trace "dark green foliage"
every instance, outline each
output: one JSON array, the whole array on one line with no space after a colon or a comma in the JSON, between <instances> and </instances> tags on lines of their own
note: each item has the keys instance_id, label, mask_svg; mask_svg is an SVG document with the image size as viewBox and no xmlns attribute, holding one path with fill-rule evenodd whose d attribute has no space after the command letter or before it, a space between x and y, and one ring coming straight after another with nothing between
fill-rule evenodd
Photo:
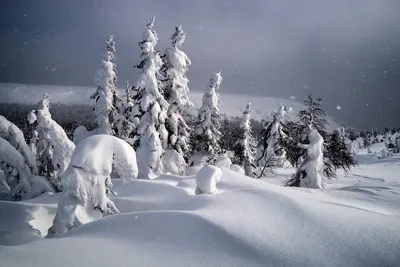
<instances>
[{"instance_id":1,"label":"dark green foliage","mask_svg":"<svg viewBox=\"0 0 400 267\"><path fill-rule=\"evenodd\" d=\"M325 150L324 157L328 158L330 162L325 162L325 166L327 163L331 163L333 168L337 169L341 168L347 172L350 168L355 166L357 163L351 154L349 146L347 145L343 136L336 130L325 140Z\"/></svg>"}]
</instances>

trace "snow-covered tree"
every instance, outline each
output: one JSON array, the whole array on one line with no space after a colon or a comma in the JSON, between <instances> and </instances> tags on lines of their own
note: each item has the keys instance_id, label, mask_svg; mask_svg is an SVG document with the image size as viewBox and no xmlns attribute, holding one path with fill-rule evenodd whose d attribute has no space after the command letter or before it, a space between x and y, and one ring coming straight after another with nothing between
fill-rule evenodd
<instances>
[{"instance_id":1,"label":"snow-covered tree","mask_svg":"<svg viewBox=\"0 0 400 267\"><path fill-rule=\"evenodd\" d=\"M281 145L282 139L286 138L286 135L283 130L284 117L288 109L282 105L277 111L272 114L272 121L265 123L265 127L261 132L261 139L258 144L257 149L257 164L261 169L260 177L264 175L267 170L277 167L283 166L286 159L285 155L285 151Z\"/></svg>"},{"instance_id":2,"label":"snow-covered tree","mask_svg":"<svg viewBox=\"0 0 400 267\"><path fill-rule=\"evenodd\" d=\"M324 140L317 130L311 128L308 135L309 144L298 144L298 146L306 150L306 156L300 167L299 167L294 175L284 184L287 186L302 187L322 189L324 188L323 181L324 171L323 150Z\"/></svg>"},{"instance_id":3,"label":"snow-covered tree","mask_svg":"<svg viewBox=\"0 0 400 267\"><path fill-rule=\"evenodd\" d=\"M142 72L137 81L133 89L134 93L134 105L132 108L134 116L135 130L139 136L138 155L139 178L146 179L151 178L160 173L163 169L161 158L164 152L162 143L166 142L168 133L165 127L165 122L169 105L160 93L159 89L161 85L159 72L162 65L162 61L158 53L155 49L158 39L156 32L153 29L155 17L147 23L147 27L142 36L143 40L139 43L141 50L141 61L136 67Z\"/></svg>"},{"instance_id":4,"label":"snow-covered tree","mask_svg":"<svg viewBox=\"0 0 400 267\"><path fill-rule=\"evenodd\" d=\"M48 231L48 237L59 236L71 229L80 225L108 215L119 213L113 201L106 196L108 192L114 193L111 189L112 185L110 176L112 172L118 174L125 183L136 178L138 174L135 151L128 143L116 137L108 135L93 135L81 141L76 148L73 154L69 165L67 169L63 174L64 188L63 193L59 200L56 215L53 221L53 225Z\"/></svg>"},{"instance_id":5,"label":"snow-covered tree","mask_svg":"<svg viewBox=\"0 0 400 267\"><path fill-rule=\"evenodd\" d=\"M108 134L115 135L117 130L116 123L116 118L122 105L119 97L117 93L117 83L116 66L114 62L115 58L115 43L113 39L113 34L107 39L107 51L104 58L101 62L101 66L95 76L95 81L97 88L95 92L91 95L91 99L95 99L94 115L95 113L95 120L98 127L96 132L99 134Z\"/></svg>"},{"instance_id":6,"label":"snow-covered tree","mask_svg":"<svg viewBox=\"0 0 400 267\"><path fill-rule=\"evenodd\" d=\"M198 116L193 137L192 138L192 146L195 152L195 156L201 155L208 158L206 160L213 160L220 151L219 141L221 134L219 129L220 125L221 117L219 109L219 96L216 91L219 89L222 79L221 73L214 73L210 81L209 85L206 89L202 101L202 105L198 112Z\"/></svg>"},{"instance_id":7,"label":"snow-covered tree","mask_svg":"<svg viewBox=\"0 0 400 267\"><path fill-rule=\"evenodd\" d=\"M255 153L255 140L252 134L250 118L251 111L250 108L250 103L248 103L242 117L240 127L240 139L238 143L234 152L234 155L237 160L244 169L247 176L254 177L255 175L254 155Z\"/></svg>"},{"instance_id":8,"label":"snow-covered tree","mask_svg":"<svg viewBox=\"0 0 400 267\"><path fill-rule=\"evenodd\" d=\"M46 191L54 192L54 190L42 177L36 176L37 172L36 164L34 156L25 142L22 132L19 128L2 116L0 116L0 168L4 174L5 181L10 189L9 194L11 200L23 200L33 198Z\"/></svg>"},{"instance_id":9,"label":"snow-covered tree","mask_svg":"<svg viewBox=\"0 0 400 267\"><path fill-rule=\"evenodd\" d=\"M186 35L183 31L181 26L176 26L175 31L171 38L172 42L172 46L166 49L163 59L164 64L161 70L163 78L163 93L165 100L169 103L169 107L165 125L168 132L168 138L165 147L166 153L163 162L166 171L179 175L183 175L185 171L186 165L184 158L185 154L189 151L189 128L183 116L185 109L188 109L192 104L188 95L189 91L188 84L189 80L187 79L186 74L191 64L191 62L186 54L179 49L185 39ZM178 168L168 168L172 155L175 155L177 162L172 163Z\"/></svg>"},{"instance_id":10,"label":"snow-covered tree","mask_svg":"<svg viewBox=\"0 0 400 267\"><path fill-rule=\"evenodd\" d=\"M50 99L48 95L44 94L42 99L38 105L38 110L32 112L28 116L29 121L31 124L37 122L36 129L38 135L37 152L36 157L39 163L40 174L48 179L56 189L60 191L62 187L60 176L66 169L68 165L75 147L74 143L70 140L68 138L63 128L52 119L49 109L49 103Z\"/></svg>"}]
</instances>

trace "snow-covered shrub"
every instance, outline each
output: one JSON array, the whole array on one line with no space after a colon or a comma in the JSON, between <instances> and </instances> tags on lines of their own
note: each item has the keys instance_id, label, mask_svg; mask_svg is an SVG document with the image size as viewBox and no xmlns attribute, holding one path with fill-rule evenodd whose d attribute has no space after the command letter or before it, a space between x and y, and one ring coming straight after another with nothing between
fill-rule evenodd
<instances>
[{"instance_id":1,"label":"snow-covered shrub","mask_svg":"<svg viewBox=\"0 0 400 267\"><path fill-rule=\"evenodd\" d=\"M391 155L391 154L388 150L387 148L383 148L380 152L380 156L379 157L380 159L384 159L390 157Z\"/></svg>"},{"instance_id":2,"label":"snow-covered shrub","mask_svg":"<svg viewBox=\"0 0 400 267\"><path fill-rule=\"evenodd\" d=\"M64 190L58 204L57 212L53 222L53 226L49 230L49 236L58 236L77 226L107 215L114 214L119 212L114 203L107 197L107 193L111 191L112 184L110 176L112 172L118 174L123 181L126 182L136 178L138 174L138 170L136 160L136 154L133 148L123 140L110 135L94 135L81 141L76 148L73 154L69 165L62 178Z\"/></svg>"},{"instance_id":3,"label":"snow-covered shrub","mask_svg":"<svg viewBox=\"0 0 400 267\"><path fill-rule=\"evenodd\" d=\"M136 118L137 133L140 137L139 142L139 146L137 150L138 156L139 178L144 179L148 179L158 175L163 169L161 158L163 153L163 148L162 143L166 142L168 133L165 128L165 122L169 105L162 95L160 94L159 87L161 83L158 79L159 75L159 71L162 65L162 61L158 53L155 49L158 39L156 32L153 30L154 22L154 17L147 25L147 27L143 34L143 40L139 43L141 50L141 61L136 67L142 71L134 87L134 91L136 91L135 99L133 108Z\"/></svg>"},{"instance_id":4,"label":"snow-covered shrub","mask_svg":"<svg viewBox=\"0 0 400 267\"><path fill-rule=\"evenodd\" d=\"M196 194L219 194L219 191L217 189L216 185L220 180L222 176L222 172L221 168L215 166L207 165L206 165L199 170L196 175L196 182L197 186L196 190Z\"/></svg>"},{"instance_id":5,"label":"snow-covered shrub","mask_svg":"<svg viewBox=\"0 0 400 267\"><path fill-rule=\"evenodd\" d=\"M202 101L202 105L198 112L198 116L195 128L194 135L192 138L192 147L194 148L195 154L203 154L208 156L212 160L220 151L219 141L221 133L219 132L221 117L219 109L219 96L216 91L219 89L222 79L221 73L214 73L210 81L209 85L206 89Z\"/></svg>"},{"instance_id":6,"label":"snow-covered shrub","mask_svg":"<svg viewBox=\"0 0 400 267\"><path fill-rule=\"evenodd\" d=\"M165 173L169 173L175 175L185 175L186 169L186 164L183 157L175 150L173 149L167 149L162 157L164 170Z\"/></svg>"},{"instance_id":7,"label":"snow-covered shrub","mask_svg":"<svg viewBox=\"0 0 400 267\"><path fill-rule=\"evenodd\" d=\"M25 164L29 167L31 174L37 174L38 172L36 163L35 156L30 149L26 142L23 134L21 130L15 125L4 117L0 115L0 137L9 142L9 144L13 146L24 158Z\"/></svg>"},{"instance_id":8,"label":"snow-covered shrub","mask_svg":"<svg viewBox=\"0 0 400 267\"><path fill-rule=\"evenodd\" d=\"M324 140L317 130L311 129L309 133L308 137L310 144L299 144L300 147L307 150L306 158L291 179L290 179L284 184L287 186L302 187L313 188L317 188L321 189L324 188L323 183L324 166L323 155L323 148Z\"/></svg>"},{"instance_id":9,"label":"snow-covered shrub","mask_svg":"<svg viewBox=\"0 0 400 267\"><path fill-rule=\"evenodd\" d=\"M171 174L182 175L186 166L184 156L189 152L189 128L184 118L183 114L192 104L188 97L189 90L188 85L188 81L186 74L191 64L191 62L185 53L180 50L179 48L184 42L186 35L182 30L182 26L176 26L175 31L171 38L172 42L172 46L166 49L163 59L164 64L161 71L164 78L162 87L165 100L169 103L169 107L165 124L168 134L168 138L164 146L165 150L173 150L177 152L180 158L174 163L179 165L179 171ZM168 164L169 158L163 157L163 165Z\"/></svg>"},{"instance_id":10,"label":"snow-covered shrub","mask_svg":"<svg viewBox=\"0 0 400 267\"><path fill-rule=\"evenodd\" d=\"M45 192L54 192L54 188L42 177L33 175L28 167L22 154L18 151L6 140L0 137L0 169L3 170L4 179L9 188L9 195L10 200L24 200L33 198Z\"/></svg>"},{"instance_id":11,"label":"snow-covered shrub","mask_svg":"<svg viewBox=\"0 0 400 267\"><path fill-rule=\"evenodd\" d=\"M31 115L29 115L30 123L34 123L36 118L37 125L36 126L36 131L38 132L37 157L39 164L44 171L39 174L46 176L49 180L58 190L62 189L61 183L59 178L66 169L70 161L73 152L75 148L75 144L68 138L62 127L53 120L49 111L49 99L48 95L44 94L42 101L39 103L37 112L33 110Z\"/></svg>"}]
</instances>

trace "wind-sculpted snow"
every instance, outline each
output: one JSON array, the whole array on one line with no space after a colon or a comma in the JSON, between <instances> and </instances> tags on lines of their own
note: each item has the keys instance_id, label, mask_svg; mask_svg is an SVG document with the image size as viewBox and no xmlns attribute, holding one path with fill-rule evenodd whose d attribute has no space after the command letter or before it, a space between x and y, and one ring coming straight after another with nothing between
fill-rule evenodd
<instances>
[{"instance_id":1,"label":"wind-sculpted snow","mask_svg":"<svg viewBox=\"0 0 400 267\"><path fill-rule=\"evenodd\" d=\"M197 186L195 176L183 176L163 175L152 180L135 180L125 184L119 179L111 180L118 195L110 198L121 213L109 216L78 226L59 238L43 239L52 223L61 193L54 194L16 203L0 201L0 245L20 245L16 247L1 247L0 252L1 266L55 266L59 267L82 266L183 266L234 266L358 266L362 267L383 266L396 267L400 259L399 219L400 215L400 182L398 174L400 170L400 155L393 155L390 159L382 160L378 159L381 146L373 146L370 155L365 148L356 156L360 165L347 174L339 172L338 178L325 183L326 190L282 187L282 183L293 173L293 169L277 169L277 175L260 179L253 179L236 172L222 168L222 176L217 185L220 195L201 194L196 196L195 191Z\"/></svg>"}]
</instances>

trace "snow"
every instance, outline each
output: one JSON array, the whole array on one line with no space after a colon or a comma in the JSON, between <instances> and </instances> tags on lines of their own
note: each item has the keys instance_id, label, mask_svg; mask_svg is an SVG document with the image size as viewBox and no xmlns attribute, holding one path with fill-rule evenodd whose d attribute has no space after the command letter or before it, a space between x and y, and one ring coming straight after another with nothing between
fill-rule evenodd
<instances>
[{"instance_id":1,"label":"snow","mask_svg":"<svg viewBox=\"0 0 400 267\"><path fill-rule=\"evenodd\" d=\"M348 174L340 173L338 179L326 181L326 190L282 187L282 182L293 173L293 169L277 169L277 175L260 179L253 179L229 170L221 169L222 177L218 185L219 195L194 195L196 184L195 176L180 177L164 175L152 180L135 180L127 184L117 179L112 181L119 196L110 197L121 213L96 220L77 227L59 238L42 238L52 223L61 193L19 202L0 202L0 252L1 264L5 266L56 266L60 267L81 266L202 266L364 266L397 266L400 259L399 223L400 209L400 182L398 174L400 170L400 155L395 155L389 159L379 160L365 149L361 149L357 159L361 164ZM382 148L382 144L370 147L377 154Z\"/></svg>"},{"instance_id":2,"label":"snow","mask_svg":"<svg viewBox=\"0 0 400 267\"><path fill-rule=\"evenodd\" d=\"M236 164L232 164L230 168L230 170L235 171L233 172L237 172L241 174L245 174L245 173L244 169L240 166Z\"/></svg>"},{"instance_id":3,"label":"snow","mask_svg":"<svg viewBox=\"0 0 400 267\"><path fill-rule=\"evenodd\" d=\"M231 157L233 156L232 153L233 152L226 152L226 153L219 155L216 160L214 165L218 167L229 169L231 168L232 164Z\"/></svg>"},{"instance_id":4,"label":"snow","mask_svg":"<svg viewBox=\"0 0 400 267\"><path fill-rule=\"evenodd\" d=\"M220 181L222 176L222 172L221 168L215 166L207 165L203 167L197 172L195 179L196 179L197 188L196 189L196 193L201 194L203 193L208 194L219 194L219 192L216 186L216 184Z\"/></svg>"}]
</instances>

